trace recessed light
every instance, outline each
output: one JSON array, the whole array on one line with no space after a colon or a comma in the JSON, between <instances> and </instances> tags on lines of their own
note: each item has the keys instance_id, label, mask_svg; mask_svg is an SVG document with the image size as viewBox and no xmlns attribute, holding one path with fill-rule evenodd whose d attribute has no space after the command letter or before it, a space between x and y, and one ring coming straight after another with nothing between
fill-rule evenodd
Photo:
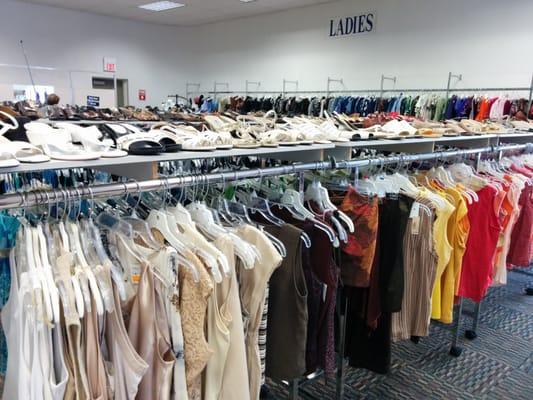
<instances>
[{"instance_id":1,"label":"recessed light","mask_svg":"<svg viewBox=\"0 0 533 400\"><path fill-rule=\"evenodd\" d=\"M239 0L243 3L247 3L254 2L257 0Z\"/></svg>"},{"instance_id":2,"label":"recessed light","mask_svg":"<svg viewBox=\"0 0 533 400\"><path fill-rule=\"evenodd\" d=\"M159 2L155 2L143 5L138 6L139 8L151 11L156 11L156 12L169 10L172 9L183 7L186 5L184 4L171 1L157 1Z\"/></svg>"}]
</instances>

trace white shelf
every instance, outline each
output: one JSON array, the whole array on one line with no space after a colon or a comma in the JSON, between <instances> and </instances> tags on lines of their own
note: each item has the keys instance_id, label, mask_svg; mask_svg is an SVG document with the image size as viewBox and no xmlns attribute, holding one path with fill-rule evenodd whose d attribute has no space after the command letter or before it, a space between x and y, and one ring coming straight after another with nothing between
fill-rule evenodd
<instances>
[{"instance_id":1,"label":"white shelf","mask_svg":"<svg viewBox=\"0 0 533 400\"><path fill-rule=\"evenodd\" d=\"M415 153L432 152L438 144L468 148L481 147L503 143L533 143L533 133L514 133L512 134L449 137L433 138L420 138L393 140L368 140L322 144L290 146L280 146L275 148L263 147L252 149L242 149L220 150L209 152L182 151L174 153L168 153L155 156L129 156L118 158L102 158L97 160L83 161L52 161L36 164L25 164L12 168L0 168L0 173L24 173L59 169L90 168L103 170L111 173L136 179L151 179L157 174L157 163L169 161L185 161L197 159L254 156L261 158L273 158L297 162L309 162L323 160L329 156L334 157L338 160L351 158L351 148L378 148L391 151Z\"/></svg>"},{"instance_id":2,"label":"white shelf","mask_svg":"<svg viewBox=\"0 0 533 400\"><path fill-rule=\"evenodd\" d=\"M129 120L51 120L46 118L42 118L35 122L40 122L49 124L53 125L61 122L65 123L80 124L92 125L113 124L123 124L121 123L136 125L153 125L162 123L166 123L168 121L151 121Z\"/></svg>"},{"instance_id":3,"label":"white shelf","mask_svg":"<svg viewBox=\"0 0 533 400\"><path fill-rule=\"evenodd\" d=\"M167 153L155 156L137 156L133 155L117 158L102 158L95 160L73 161L59 161L53 160L43 163L34 164L24 163L17 167L0 169L0 173L24 173L40 171L60 169L89 168L105 170L112 172L126 176L138 178L141 176L145 178L146 174L153 175L152 171L156 163L170 161L184 161L198 159L249 156L256 156L266 158L275 158L288 160L303 161L307 158L311 160L317 160L322 158L322 152L327 149L334 149L334 144L314 144L314 145L280 146L275 148L263 147L252 149L242 149L236 148L228 150L206 151L182 151L174 153Z\"/></svg>"}]
</instances>

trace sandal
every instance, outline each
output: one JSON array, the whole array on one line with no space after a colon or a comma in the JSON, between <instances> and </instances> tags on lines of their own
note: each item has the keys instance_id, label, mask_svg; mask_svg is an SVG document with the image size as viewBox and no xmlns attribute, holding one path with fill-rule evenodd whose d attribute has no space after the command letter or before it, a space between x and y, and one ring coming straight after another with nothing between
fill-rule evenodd
<instances>
[{"instance_id":1,"label":"sandal","mask_svg":"<svg viewBox=\"0 0 533 400\"><path fill-rule=\"evenodd\" d=\"M11 153L7 152L0 152L0 168L11 168L15 167L20 166L20 163Z\"/></svg>"},{"instance_id":2,"label":"sandal","mask_svg":"<svg viewBox=\"0 0 533 400\"><path fill-rule=\"evenodd\" d=\"M157 155L163 152L164 150L162 145L154 140L148 139L140 132L136 128L135 132L128 130L126 126L117 124L107 124L108 127L113 130L116 136L117 147L128 152L128 154L135 155Z\"/></svg>"},{"instance_id":3,"label":"sandal","mask_svg":"<svg viewBox=\"0 0 533 400\"><path fill-rule=\"evenodd\" d=\"M90 152L94 152L101 153L102 158L117 158L126 156L128 152L117 149L113 149L108 145L99 140L104 136L95 124L86 128L79 125L63 122L58 122L55 127L67 130L70 132L73 143L77 143L82 145L84 149L88 150Z\"/></svg>"},{"instance_id":4,"label":"sandal","mask_svg":"<svg viewBox=\"0 0 533 400\"><path fill-rule=\"evenodd\" d=\"M20 163L40 163L50 161L50 157L44 155L42 150L31 144L27 142L19 141L11 141L4 137L0 135L0 143L1 147L9 153Z\"/></svg>"},{"instance_id":5,"label":"sandal","mask_svg":"<svg viewBox=\"0 0 533 400\"><path fill-rule=\"evenodd\" d=\"M102 153L88 151L73 144L71 134L67 129L55 129L45 123L31 122L24 125L28 139L32 145L40 147L45 154L52 159L68 161L79 161L100 159Z\"/></svg>"}]
</instances>

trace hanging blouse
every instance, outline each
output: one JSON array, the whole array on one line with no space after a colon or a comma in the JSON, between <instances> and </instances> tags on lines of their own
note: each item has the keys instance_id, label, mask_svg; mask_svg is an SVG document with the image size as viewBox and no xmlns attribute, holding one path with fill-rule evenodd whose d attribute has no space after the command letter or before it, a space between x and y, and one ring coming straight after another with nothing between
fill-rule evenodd
<instances>
[{"instance_id":1,"label":"hanging blouse","mask_svg":"<svg viewBox=\"0 0 533 400\"><path fill-rule=\"evenodd\" d=\"M463 297L466 297L478 302L483 298L492 279L493 260L499 235L501 229L494 205L499 191L494 187L490 185L486 185L485 187L477 191L478 201L468 205L468 215L470 222L470 231L464 256L459 289L458 294Z\"/></svg>"}]
</instances>

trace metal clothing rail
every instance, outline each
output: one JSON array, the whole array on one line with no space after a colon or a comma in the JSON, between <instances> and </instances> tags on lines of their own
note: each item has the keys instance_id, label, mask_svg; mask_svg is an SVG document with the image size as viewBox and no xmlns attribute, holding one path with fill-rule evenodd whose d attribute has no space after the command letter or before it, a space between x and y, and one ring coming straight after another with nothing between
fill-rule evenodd
<instances>
[{"instance_id":1,"label":"metal clothing rail","mask_svg":"<svg viewBox=\"0 0 533 400\"><path fill-rule=\"evenodd\" d=\"M347 89L331 90L284 90L261 90L247 91L243 90L221 91L215 93L220 94L242 94L253 95L262 94L266 95L270 94L275 95L300 94L342 94L363 93L425 93L440 92L444 93L479 92L493 92L497 91L510 92L514 92L519 91L528 92L532 89L529 87L478 87L474 88L413 88L385 89L381 92L381 88L369 89L355 89L351 90ZM213 91L209 91L208 94L213 94Z\"/></svg>"},{"instance_id":2,"label":"metal clothing rail","mask_svg":"<svg viewBox=\"0 0 533 400\"><path fill-rule=\"evenodd\" d=\"M86 186L64 189L39 190L0 195L0 210L41 205L53 203L63 200L73 199L110 197L124 195L131 193L143 192L198 185L230 182L240 180L292 174L308 171L313 171L333 169L352 169L401 163L451 158L484 153L533 149L531 144L491 146L471 149L414 154L403 154L390 156L338 161L334 160L295 164L284 166L206 174L172 177L149 180Z\"/></svg>"}]
</instances>

